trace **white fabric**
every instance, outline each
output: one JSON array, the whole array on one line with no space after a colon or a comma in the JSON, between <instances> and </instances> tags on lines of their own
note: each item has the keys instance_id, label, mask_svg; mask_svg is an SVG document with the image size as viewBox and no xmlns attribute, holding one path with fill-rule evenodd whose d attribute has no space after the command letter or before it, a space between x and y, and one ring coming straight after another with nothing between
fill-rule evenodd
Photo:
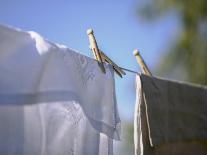
<instances>
[{"instance_id":1,"label":"white fabric","mask_svg":"<svg viewBox=\"0 0 207 155\"><path fill-rule=\"evenodd\" d=\"M119 139L118 125L120 121L117 110L116 103L113 71L110 65L105 64L106 74L101 73L96 61L73 51L61 45L54 44L44 39L35 32L24 32L20 30L0 25L0 125L0 154L9 155L104 155L109 155L113 154L112 139Z\"/></svg>"},{"instance_id":2,"label":"white fabric","mask_svg":"<svg viewBox=\"0 0 207 155\"><path fill-rule=\"evenodd\" d=\"M135 124L134 128L135 134L134 133L135 147L136 155L184 155L192 155L196 154L201 155L207 155L207 104L207 90L205 86L201 86L166 80L158 78L141 75L136 78L137 86L137 97L135 113Z\"/></svg>"}]
</instances>

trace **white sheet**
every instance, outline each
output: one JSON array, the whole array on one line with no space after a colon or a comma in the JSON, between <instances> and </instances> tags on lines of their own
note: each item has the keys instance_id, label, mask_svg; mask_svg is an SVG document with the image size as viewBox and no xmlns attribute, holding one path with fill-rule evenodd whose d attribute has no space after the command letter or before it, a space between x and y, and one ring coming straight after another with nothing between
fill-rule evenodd
<instances>
[{"instance_id":1,"label":"white sheet","mask_svg":"<svg viewBox=\"0 0 207 155\"><path fill-rule=\"evenodd\" d=\"M20 30L5 26L0 25L0 125L0 154L9 155L19 154L24 155L102 155L113 154L112 139L119 139L118 126L120 122L117 110L116 103L113 71L110 65L105 64L106 74L102 74L98 66L96 61L80 54L64 46L52 43L44 39L35 32L24 32Z\"/></svg>"}]
</instances>

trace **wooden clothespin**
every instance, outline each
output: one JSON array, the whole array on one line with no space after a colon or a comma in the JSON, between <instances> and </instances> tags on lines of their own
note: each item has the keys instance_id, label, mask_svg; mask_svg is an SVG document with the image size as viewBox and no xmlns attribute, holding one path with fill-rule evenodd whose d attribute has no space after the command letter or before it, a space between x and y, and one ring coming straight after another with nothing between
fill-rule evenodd
<instances>
[{"instance_id":1,"label":"wooden clothespin","mask_svg":"<svg viewBox=\"0 0 207 155\"><path fill-rule=\"evenodd\" d=\"M99 63L99 65L102 71L103 71L103 69L105 74L105 69L103 63L104 62L106 62L112 65L115 72L122 78L123 75L126 75L126 73L115 63L105 54L104 53L104 52L99 49L92 29L88 29L87 32L89 38L90 46L91 49L94 55L94 57Z\"/></svg>"},{"instance_id":2,"label":"wooden clothespin","mask_svg":"<svg viewBox=\"0 0 207 155\"><path fill-rule=\"evenodd\" d=\"M105 54L103 53L105 52L100 51L102 59L102 61L103 59L105 63L106 62L112 65L115 72L122 78L123 75L126 75L126 73L116 64Z\"/></svg>"},{"instance_id":3,"label":"wooden clothespin","mask_svg":"<svg viewBox=\"0 0 207 155\"><path fill-rule=\"evenodd\" d=\"M91 49L93 53L94 57L98 62L98 64L102 72L104 73L106 72L104 67L102 58L97 44L96 40L94 36L93 31L92 29L88 29L87 32L89 38L90 46Z\"/></svg>"},{"instance_id":4,"label":"wooden clothespin","mask_svg":"<svg viewBox=\"0 0 207 155\"><path fill-rule=\"evenodd\" d=\"M152 74L144 61L141 55L140 54L140 53L136 48L133 53L136 58L139 65L144 75L145 74L151 76L152 76Z\"/></svg>"}]
</instances>

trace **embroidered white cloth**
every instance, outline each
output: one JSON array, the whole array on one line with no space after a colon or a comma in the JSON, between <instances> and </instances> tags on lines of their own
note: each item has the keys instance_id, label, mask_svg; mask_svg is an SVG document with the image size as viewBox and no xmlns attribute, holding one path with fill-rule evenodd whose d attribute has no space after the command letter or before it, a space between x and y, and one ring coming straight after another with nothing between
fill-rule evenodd
<instances>
[{"instance_id":1,"label":"embroidered white cloth","mask_svg":"<svg viewBox=\"0 0 207 155\"><path fill-rule=\"evenodd\" d=\"M134 127L135 135L134 133L135 147L136 155L196 155L207 155L207 89L205 86L201 86L166 80L158 78L141 75L136 78L137 86L137 99L135 111L135 129Z\"/></svg>"},{"instance_id":2,"label":"embroidered white cloth","mask_svg":"<svg viewBox=\"0 0 207 155\"><path fill-rule=\"evenodd\" d=\"M102 74L98 66L96 61L87 57L77 53L67 47L49 42L34 32L24 32L18 29L0 25L0 125L0 154L9 155L112 155L113 151L113 139L119 139L118 126L120 122L117 109L116 102L114 84L114 78L112 66L105 64L106 74Z\"/></svg>"}]
</instances>

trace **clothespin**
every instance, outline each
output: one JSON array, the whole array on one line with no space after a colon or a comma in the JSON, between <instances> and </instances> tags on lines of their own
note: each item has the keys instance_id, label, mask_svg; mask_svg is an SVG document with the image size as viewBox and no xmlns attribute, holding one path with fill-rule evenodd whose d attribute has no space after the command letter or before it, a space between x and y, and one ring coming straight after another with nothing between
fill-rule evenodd
<instances>
[{"instance_id":1,"label":"clothespin","mask_svg":"<svg viewBox=\"0 0 207 155\"><path fill-rule=\"evenodd\" d=\"M123 75L126 75L126 73L116 64L105 54L103 53L105 52L100 51L102 59L102 61L103 59L105 63L106 62L112 65L115 72L122 78Z\"/></svg>"},{"instance_id":2,"label":"clothespin","mask_svg":"<svg viewBox=\"0 0 207 155\"><path fill-rule=\"evenodd\" d=\"M133 53L136 58L139 65L143 73L147 75L152 76L152 74L144 61L141 55L140 54L140 53L136 48Z\"/></svg>"},{"instance_id":3,"label":"clothespin","mask_svg":"<svg viewBox=\"0 0 207 155\"><path fill-rule=\"evenodd\" d=\"M94 57L98 62L98 64L102 72L105 73L105 69L104 67L102 58L97 44L96 40L94 36L93 31L92 29L88 29L87 32L89 38L90 46L91 49L93 53Z\"/></svg>"},{"instance_id":4,"label":"clothespin","mask_svg":"<svg viewBox=\"0 0 207 155\"><path fill-rule=\"evenodd\" d=\"M88 29L87 32L89 38L90 46L91 49L94 55L94 57L99 63L99 65L102 71L103 71L104 68L104 72L105 74L105 69L103 63L104 62L106 62L112 65L115 72L122 78L123 75L126 75L126 73L115 63L102 51L99 49L92 29Z\"/></svg>"}]
</instances>

